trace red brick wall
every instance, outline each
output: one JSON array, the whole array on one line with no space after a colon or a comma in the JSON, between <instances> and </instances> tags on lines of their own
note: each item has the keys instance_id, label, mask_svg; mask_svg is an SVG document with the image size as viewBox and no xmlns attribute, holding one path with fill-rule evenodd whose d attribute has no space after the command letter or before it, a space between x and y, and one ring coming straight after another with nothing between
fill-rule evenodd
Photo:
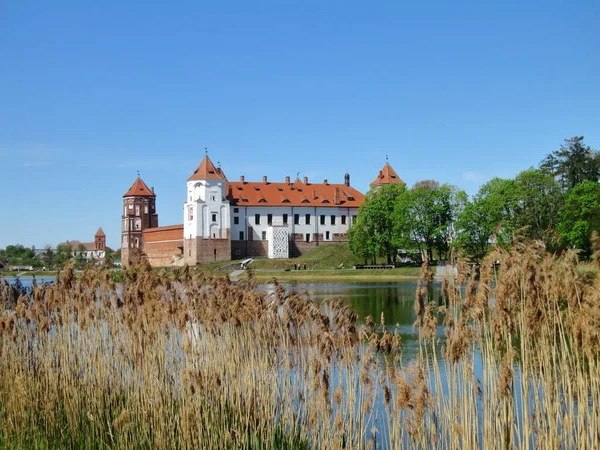
<instances>
[{"instance_id":1,"label":"red brick wall","mask_svg":"<svg viewBox=\"0 0 600 450\"><path fill-rule=\"evenodd\" d=\"M258 240L254 241L248 241L248 256L253 257L264 257L268 256L268 241L264 240Z\"/></svg>"},{"instance_id":2,"label":"red brick wall","mask_svg":"<svg viewBox=\"0 0 600 450\"><path fill-rule=\"evenodd\" d=\"M169 266L173 261L173 256L179 256L182 254L183 240L183 225L170 226L144 229L143 233L144 247L144 251L147 256L149 261L152 266Z\"/></svg>"},{"instance_id":3,"label":"red brick wall","mask_svg":"<svg viewBox=\"0 0 600 450\"><path fill-rule=\"evenodd\" d=\"M174 241L170 242L154 242L146 243L144 250L148 258L150 263L153 267L162 266L169 266L173 261L173 256L182 256L182 251L183 241Z\"/></svg>"},{"instance_id":4,"label":"red brick wall","mask_svg":"<svg viewBox=\"0 0 600 450\"><path fill-rule=\"evenodd\" d=\"M231 260L241 259L245 259L248 254L247 249L248 251L248 241L233 240L235 241L231 241Z\"/></svg>"},{"instance_id":5,"label":"red brick wall","mask_svg":"<svg viewBox=\"0 0 600 450\"><path fill-rule=\"evenodd\" d=\"M201 239L203 238L187 239L184 240L184 249L183 256L186 263L192 265L214 262L215 261L227 261L231 260L232 249L229 231L225 239Z\"/></svg>"},{"instance_id":6,"label":"red brick wall","mask_svg":"<svg viewBox=\"0 0 600 450\"><path fill-rule=\"evenodd\" d=\"M227 261L231 260L231 243L230 239L206 239L196 238L196 264L208 263L216 261Z\"/></svg>"}]
</instances>

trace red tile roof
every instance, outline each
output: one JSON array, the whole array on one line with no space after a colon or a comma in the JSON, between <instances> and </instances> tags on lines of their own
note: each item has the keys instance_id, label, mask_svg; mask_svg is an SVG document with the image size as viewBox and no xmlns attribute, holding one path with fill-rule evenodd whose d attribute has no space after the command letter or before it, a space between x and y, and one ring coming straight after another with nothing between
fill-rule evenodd
<instances>
[{"instance_id":1,"label":"red tile roof","mask_svg":"<svg viewBox=\"0 0 600 450\"><path fill-rule=\"evenodd\" d=\"M174 225L150 228L143 230L144 243L155 242L168 241L172 241L181 240L183 244L183 224L179 225Z\"/></svg>"},{"instance_id":2,"label":"red tile roof","mask_svg":"<svg viewBox=\"0 0 600 450\"><path fill-rule=\"evenodd\" d=\"M227 197L232 205L241 206L304 206L337 207L358 207L365 196L355 189L344 184L319 184L303 183L297 180L293 183L277 182L227 182Z\"/></svg>"},{"instance_id":3,"label":"red tile roof","mask_svg":"<svg viewBox=\"0 0 600 450\"><path fill-rule=\"evenodd\" d=\"M379 173L377 177L369 186L377 186L389 184L406 184L397 174L387 161L383 168Z\"/></svg>"},{"instance_id":4,"label":"red tile roof","mask_svg":"<svg viewBox=\"0 0 600 450\"><path fill-rule=\"evenodd\" d=\"M100 227L97 232L96 231L95 237L104 237L106 236L101 227Z\"/></svg>"},{"instance_id":5,"label":"red tile roof","mask_svg":"<svg viewBox=\"0 0 600 450\"><path fill-rule=\"evenodd\" d=\"M146 185L142 179L138 176L130 188L122 197L130 197L134 196L141 197L156 197L153 191Z\"/></svg>"},{"instance_id":6,"label":"red tile roof","mask_svg":"<svg viewBox=\"0 0 600 450\"><path fill-rule=\"evenodd\" d=\"M72 240L74 241L68 241L67 243L71 248L71 249L75 251L79 251L80 250L80 246L83 246L84 250L88 251L92 251L96 250L95 246L95 242L88 242L84 243L80 241L76 240Z\"/></svg>"},{"instance_id":7,"label":"red tile roof","mask_svg":"<svg viewBox=\"0 0 600 450\"><path fill-rule=\"evenodd\" d=\"M188 181L196 180L215 179L219 179L226 180L225 175L221 168L217 168L212 162L207 154L193 173L188 179Z\"/></svg>"}]
</instances>

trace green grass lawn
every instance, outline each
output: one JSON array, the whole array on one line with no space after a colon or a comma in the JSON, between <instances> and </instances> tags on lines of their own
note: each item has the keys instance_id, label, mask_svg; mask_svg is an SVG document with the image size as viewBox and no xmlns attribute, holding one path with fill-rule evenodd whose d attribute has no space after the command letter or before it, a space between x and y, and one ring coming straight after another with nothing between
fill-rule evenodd
<instances>
[{"instance_id":1,"label":"green grass lawn","mask_svg":"<svg viewBox=\"0 0 600 450\"><path fill-rule=\"evenodd\" d=\"M365 263L352 253L347 243L333 244L322 244L312 249L306 253L296 258L282 259L269 259L265 257L255 258L251 267L257 270L268 269L276 269L280 270L289 269L293 269L294 264L306 265L308 269L338 269L342 263L345 268L351 268L355 265ZM214 270L227 264L242 261L238 261L224 262L205 264L197 266L207 270ZM386 263L385 259L377 262L380 263Z\"/></svg>"},{"instance_id":2,"label":"green grass lawn","mask_svg":"<svg viewBox=\"0 0 600 450\"><path fill-rule=\"evenodd\" d=\"M18 274L20 278L30 278L34 276L37 278L51 278L56 277L57 271L17 271L19 272L11 271L2 271L0 274L0 278L7 277L5 278L12 277L16 277Z\"/></svg>"},{"instance_id":3,"label":"green grass lawn","mask_svg":"<svg viewBox=\"0 0 600 450\"><path fill-rule=\"evenodd\" d=\"M420 267L406 267L394 269L360 270L354 270L352 266L365 263L352 254L348 244L322 244L297 258L281 259L256 258L250 266L255 270L255 275L262 280L275 278L283 280L290 279L333 279L337 278L370 279L396 279L404 277L418 277L420 272ZM198 266L199 270L215 271L219 268L231 263L240 262L241 260L236 261L212 263ZM299 264L303 270L294 270L294 264ZM379 263L386 263L382 259ZM303 269L306 264L307 271ZM343 264L344 269L339 268Z\"/></svg>"},{"instance_id":4,"label":"green grass lawn","mask_svg":"<svg viewBox=\"0 0 600 450\"><path fill-rule=\"evenodd\" d=\"M396 280L404 278L418 278L420 271L420 267L403 267L405 268L366 270L344 269L322 269L294 270L288 271L263 269L255 271L255 276L260 280L270 280L274 278L281 281L292 280L336 279L379 280Z\"/></svg>"}]
</instances>

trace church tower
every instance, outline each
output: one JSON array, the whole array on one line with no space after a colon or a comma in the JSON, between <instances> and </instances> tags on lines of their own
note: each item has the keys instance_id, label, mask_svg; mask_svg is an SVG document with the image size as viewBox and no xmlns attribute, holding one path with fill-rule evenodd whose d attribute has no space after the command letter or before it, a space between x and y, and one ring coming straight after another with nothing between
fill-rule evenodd
<instances>
[{"instance_id":1,"label":"church tower","mask_svg":"<svg viewBox=\"0 0 600 450\"><path fill-rule=\"evenodd\" d=\"M149 188L139 176L138 176L130 188L123 196L122 234L121 243L121 257L123 266L129 265L132 250L136 249L143 250L144 246L143 237L143 229L158 227L158 216L155 205L156 197L153 188Z\"/></svg>"},{"instance_id":2,"label":"church tower","mask_svg":"<svg viewBox=\"0 0 600 450\"><path fill-rule=\"evenodd\" d=\"M97 232L96 231L95 238L94 247L95 251L102 251L106 249L106 236L101 227L100 227Z\"/></svg>"},{"instance_id":3,"label":"church tower","mask_svg":"<svg viewBox=\"0 0 600 450\"><path fill-rule=\"evenodd\" d=\"M207 154L187 181L186 200L183 213L184 233L184 262L191 265L216 261L231 260L230 220L230 205L227 199L227 180L221 168L215 166Z\"/></svg>"}]
</instances>

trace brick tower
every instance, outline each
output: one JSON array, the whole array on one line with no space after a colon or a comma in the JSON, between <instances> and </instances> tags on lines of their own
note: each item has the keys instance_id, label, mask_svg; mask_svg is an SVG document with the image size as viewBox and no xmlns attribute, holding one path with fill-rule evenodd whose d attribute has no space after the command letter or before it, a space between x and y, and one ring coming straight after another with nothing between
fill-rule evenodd
<instances>
[{"instance_id":1,"label":"brick tower","mask_svg":"<svg viewBox=\"0 0 600 450\"><path fill-rule=\"evenodd\" d=\"M106 236L101 227L100 227L96 233L95 236L94 249L97 251L101 251L106 250Z\"/></svg>"},{"instance_id":2,"label":"brick tower","mask_svg":"<svg viewBox=\"0 0 600 450\"><path fill-rule=\"evenodd\" d=\"M156 196L153 188L149 188L139 176L138 176L130 188L123 196L122 234L121 243L121 257L123 266L129 265L132 250L137 249L144 250L143 229L158 227L158 215L156 212Z\"/></svg>"}]
</instances>

